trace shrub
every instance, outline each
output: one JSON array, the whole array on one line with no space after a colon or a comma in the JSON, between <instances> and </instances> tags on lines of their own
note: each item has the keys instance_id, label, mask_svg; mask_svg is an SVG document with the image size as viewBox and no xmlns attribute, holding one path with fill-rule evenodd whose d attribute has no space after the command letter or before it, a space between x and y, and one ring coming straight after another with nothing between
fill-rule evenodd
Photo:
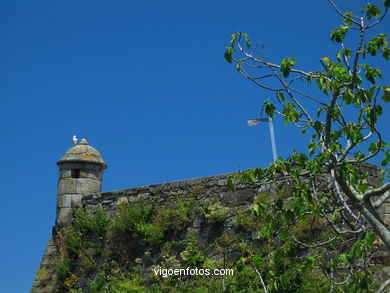
<instances>
[{"instance_id":1,"label":"shrub","mask_svg":"<svg viewBox=\"0 0 390 293\"><path fill-rule=\"evenodd\" d=\"M106 214L101 208L93 214L89 214L83 211L77 210L74 211L74 218L71 225L65 230L65 242L68 252L68 257L72 257L71 254L75 255L84 262L83 263L89 266L94 266L95 264L94 258L103 254L102 243L105 237L108 225Z\"/></svg>"},{"instance_id":2,"label":"shrub","mask_svg":"<svg viewBox=\"0 0 390 293\"><path fill-rule=\"evenodd\" d=\"M205 217L209 223L223 223L227 218L229 214L229 208L223 206L217 203L214 204L206 208L205 213Z\"/></svg>"},{"instance_id":3,"label":"shrub","mask_svg":"<svg viewBox=\"0 0 390 293\"><path fill-rule=\"evenodd\" d=\"M245 210L238 210L237 212L237 216L235 226L239 228L243 229L246 231L252 232L255 231L259 229L259 224L252 212L248 210L244 211Z\"/></svg>"},{"instance_id":4,"label":"shrub","mask_svg":"<svg viewBox=\"0 0 390 293\"><path fill-rule=\"evenodd\" d=\"M137 225L150 223L154 212L154 205L146 205L141 203L136 205L124 204L120 206L118 211L112 222L112 227L116 230L122 232L137 232Z\"/></svg>"},{"instance_id":5,"label":"shrub","mask_svg":"<svg viewBox=\"0 0 390 293\"><path fill-rule=\"evenodd\" d=\"M160 243L164 236L164 229L161 225L157 224L152 221L154 217L155 210L153 205L147 205L140 203L141 204L133 205L125 204L121 205L117 213L112 222L112 227L114 232L125 233L130 233L131 237L139 237L143 241L148 244L154 245Z\"/></svg>"},{"instance_id":6,"label":"shrub","mask_svg":"<svg viewBox=\"0 0 390 293\"><path fill-rule=\"evenodd\" d=\"M90 283L91 292L96 293L139 293L150 292L142 284L143 280L136 274L132 276L130 275L126 277L124 273L118 276L105 276L99 273L97 278L94 282Z\"/></svg>"},{"instance_id":7,"label":"shrub","mask_svg":"<svg viewBox=\"0 0 390 293\"><path fill-rule=\"evenodd\" d=\"M186 248L186 249L181 252L180 255L183 261L182 263L182 267L200 267L203 263L205 260L205 258L196 243L196 241L192 240Z\"/></svg>"},{"instance_id":8,"label":"shrub","mask_svg":"<svg viewBox=\"0 0 390 293\"><path fill-rule=\"evenodd\" d=\"M190 219L188 213L187 209L183 208L167 208L163 209L159 209L154 219L154 222L159 225L163 227L166 231L180 231L184 229L188 224Z\"/></svg>"},{"instance_id":9,"label":"shrub","mask_svg":"<svg viewBox=\"0 0 390 293\"><path fill-rule=\"evenodd\" d=\"M141 236L143 241L148 244L152 245L159 244L163 238L164 236L164 231L163 227L162 227L157 224L153 223L145 223L147 224L141 223L143 224L138 224L136 225L136 229L137 233Z\"/></svg>"},{"instance_id":10,"label":"shrub","mask_svg":"<svg viewBox=\"0 0 390 293\"><path fill-rule=\"evenodd\" d=\"M72 261L69 259L65 259L67 260L57 260L55 263L56 270L58 278L62 281L63 281L68 277L72 275L72 270L73 266L72 265Z\"/></svg>"}]
</instances>

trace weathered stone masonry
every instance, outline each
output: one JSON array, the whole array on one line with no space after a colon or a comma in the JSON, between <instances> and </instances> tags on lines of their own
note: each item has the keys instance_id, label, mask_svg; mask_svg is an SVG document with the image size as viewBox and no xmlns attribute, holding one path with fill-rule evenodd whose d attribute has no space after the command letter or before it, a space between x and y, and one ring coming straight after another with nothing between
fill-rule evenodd
<instances>
[{"instance_id":1,"label":"weathered stone masonry","mask_svg":"<svg viewBox=\"0 0 390 293\"><path fill-rule=\"evenodd\" d=\"M109 213L113 213L120 204L126 202L131 204L139 201L152 202L162 205L176 202L178 198L196 192L198 200L211 204L216 203L229 208L229 216L223 227L228 228L232 226L238 209L246 209L251 207L256 193L259 188L263 190L273 190L269 184L259 183L250 187L238 184L236 191L230 190L227 185L227 175L219 175L195 179L179 181L105 192L100 192L103 171L107 166L98 151L82 140L79 144L68 150L63 158L58 162L59 168L59 174L57 204L57 213L56 224L53 231L57 231L71 222L73 208L79 208L91 212L100 207ZM60 253L51 238L44 254L31 291L35 293L46 292L54 292L56 287L55 270L55 260L59 259ZM380 169L374 165L366 163L359 169L369 174L368 184L377 185L380 175ZM386 222L390 222L390 203L385 203L379 211L383 216ZM200 232L199 221L194 218L189 229ZM207 230L202 232L202 237L208 237Z\"/></svg>"}]
</instances>

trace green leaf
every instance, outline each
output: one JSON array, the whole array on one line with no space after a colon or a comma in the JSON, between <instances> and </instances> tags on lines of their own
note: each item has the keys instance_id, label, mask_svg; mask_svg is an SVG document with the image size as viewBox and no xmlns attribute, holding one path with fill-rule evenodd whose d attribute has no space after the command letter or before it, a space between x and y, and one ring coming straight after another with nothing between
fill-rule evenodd
<instances>
[{"instance_id":1,"label":"green leaf","mask_svg":"<svg viewBox=\"0 0 390 293\"><path fill-rule=\"evenodd\" d=\"M293 221L294 219L294 213L290 210L286 210L284 214L284 218L285 217L287 221Z\"/></svg>"},{"instance_id":2,"label":"green leaf","mask_svg":"<svg viewBox=\"0 0 390 293\"><path fill-rule=\"evenodd\" d=\"M349 12L346 12L343 14L345 23L352 24L353 17L353 13L348 11Z\"/></svg>"},{"instance_id":3,"label":"green leaf","mask_svg":"<svg viewBox=\"0 0 390 293\"><path fill-rule=\"evenodd\" d=\"M343 51L346 57L350 58L352 54L352 51L350 49L346 48L344 49L343 50Z\"/></svg>"},{"instance_id":4,"label":"green leaf","mask_svg":"<svg viewBox=\"0 0 390 293\"><path fill-rule=\"evenodd\" d=\"M227 182L228 187L232 190L234 191L236 190L236 186L232 178L232 176L229 176Z\"/></svg>"},{"instance_id":5,"label":"green leaf","mask_svg":"<svg viewBox=\"0 0 390 293\"><path fill-rule=\"evenodd\" d=\"M382 51L382 55L384 59L388 61L389 59L390 61L390 49L388 48L383 48Z\"/></svg>"},{"instance_id":6,"label":"green leaf","mask_svg":"<svg viewBox=\"0 0 390 293\"><path fill-rule=\"evenodd\" d=\"M383 95L381 97L382 100L387 103L388 102L390 102L390 87L386 86L384 86L382 87L383 91Z\"/></svg>"},{"instance_id":7,"label":"green leaf","mask_svg":"<svg viewBox=\"0 0 390 293\"><path fill-rule=\"evenodd\" d=\"M342 97L343 101L348 105L349 105L354 102L355 98L355 94L352 91L348 90L345 92L344 93Z\"/></svg>"},{"instance_id":8,"label":"green leaf","mask_svg":"<svg viewBox=\"0 0 390 293\"><path fill-rule=\"evenodd\" d=\"M245 39L247 48L250 49L251 46L250 41L248 34L244 34Z\"/></svg>"},{"instance_id":9,"label":"green leaf","mask_svg":"<svg viewBox=\"0 0 390 293\"><path fill-rule=\"evenodd\" d=\"M288 229L286 227L282 227L284 228L280 229L279 234L280 239L284 241L284 239L285 241L288 235Z\"/></svg>"},{"instance_id":10,"label":"green leaf","mask_svg":"<svg viewBox=\"0 0 390 293\"><path fill-rule=\"evenodd\" d=\"M364 158L365 157L364 153L363 153L360 151L354 154L354 158L357 160L360 160Z\"/></svg>"},{"instance_id":11,"label":"green leaf","mask_svg":"<svg viewBox=\"0 0 390 293\"><path fill-rule=\"evenodd\" d=\"M360 285L359 283L360 289L360 290L364 290L368 292L369 289L367 277L365 276L363 276L360 280Z\"/></svg>"},{"instance_id":12,"label":"green leaf","mask_svg":"<svg viewBox=\"0 0 390 293\"><path fill-rule=\"evenodd\" d=\"M359 241L355 243L351 249L351 252L350 250L349 255L351 259L352 262L355 254L358 258L362 258L364 251L364 245L363 241Z\"/></svg>"},{"instance_id":13,"label":"green leaf","mask_svg":"<svg viewBox=\"0 0 390 293\"><path fill-rule=\"evenodd\" d=\"M380 146L379 142L371 142L369 148L369 154L373 154L376 150L377 152L378 147Z\"/></svg>"},{"instance_id":14,"label":"green leaf","mask_svg":"<svg viewBox=\"0 0 390 293\"><path fill-rule=\"evenodd\" d=\"M364 183L365 184L358 184L358 186L357 186L359 191L363 193L368 190L369 187L368 184Z\"/></svg>"},{"instance_id":15,"label":"green leaf","mask_svg":"<svg viewBox=\"0 0 390 293\"><path fill-rule=\"evenodd\" d=\"M294 58L289 58L287 57L283 59L282 60L280 69L282 73L285 78L288 78L289 74L290 74L291 70L294 66L296 61L295 60Z\"/></svg>"},{"instance_id":16,"label":"green leaf","mask_svg":"<svg viewBox=\"0 0 390 293\"><path fill-rule=\"evenodd\" d=\"M343 262L348 264L352 264L352 260L351 256L347 253L344 253L339 255L339 260Z\"/></svg>"},{"instance_id":17,"label":"green leaf","mask_svg":"<svg viewBox=\"0 0 390 293\"><path fill-rule=\"evenodd\" d=\"M341 50L339 50L336 55L337 60L340 62L341 60Z\"/></svg>"},{"instance_id":18,"label":"green leaf","mask_svg":"<svg viewBox=\"0 0 390 293\"><path fill-rule=\"evenodd\" d=\"M258 255L254 255L252 258L253 262L255 265L255 266L260 267L262 264L262 258Z\"/></svg>"},{"instance_id":19,"label":"green leaf","mask_svg":"<svg viewBox=\"0 0 390 293\"><path fill-rule=\"evenodd\" d=\"M317 87L324 92L325 95L329 95L329 85L325 77L323 76L319 76L321 77L317 78Z\"/></svg>"},{"instance_id":20,"label":"green leaf","mask_svg":"<svg viewBox=\"0 0 390 293\"><path fill-rule=\"evenodd\" d=\"M308 73L310 74L306 76L306 81L307 83L311 83L312 79L312 73Z\"/></svg>"},{"instance_id":21,"label":"green leaf","mask_svg":"<svg viewBox=\"0 0 390 293\"><path fill-rule=\"evenodd\" d=\"M283 93L281 92L277 92L276 94L279 99L284 102L286 102L286 100Z\"/></svg>"},{"instance_id":22,"label":"green leaf","mask_svg":"<svg viewBox=\"0 0 390 293\"><path fill-rule=\"evenodd\" d=\"M290 122L295 122L299 120L299 114L297 110L296 112L296 108L295 105L292 103L288 102L286 106L285 106L283 110L284 118L284 122L287 126Z\"/></svg>"},{"instance_id":23,"label":"green leaf","mask_svg":"<svg viewBox=\"0 0 390 293\"><path fill-rule=\"evenodd\" d=\"M227 48L224 54L225 59L228 63L232 63L233 59L233 57L234 49L231 47L227 47Z\"/></svg>"},{"instance_id":24,"label":"green leaf","mask_svg":"<svg viewBox=\"0 0 390 293\"><path fill-rule=\"evenodd\" d=\"M365 64L364 63L365 69L365 75L366 79L372 83L373 84L375 83L375 79L378 77L382 78L382 74L380 70L376 68L370 67L369 65Z\"/></svg>"},{"instance_id":25,"label":"green leaf","mask_svg":"<svg viewBox=\"0 0 390 293\"><path fill-rule=\"evenodd\" d=\"M387 150L385 153L385 157L382 159L381 166L384 167L387 165L390 160L390 150Z\"/></svg>"},{"instance_id":26,"label":"green leaf","mask_svg":"<svg viewBox=\"0 0 390 293\"><path fill-rule=\"evenodd\" d=\"M266 103L265 111L266 111L267 116L272 118L274 114L276 109L274 104L270 103Z\"/></svg>"},{"instance_id":27,"label":"green leaf","mask_svg":"<svg viewBox=\"0 0 390 293\"><path fill-rule=\"evenodd\" d=\"M384 0L384 5L386 8L390 8L390 0Z\"/></svg>"},{"instance_id":28,"label":"green leaf","mask_svg":"<svg viewBox=\"0 0 390 293\"><path fill-rule=\"evenodd\" d=\"M367 246L370 247L371 247L374 242L376 238L376 234L372 232L366 232L365 235L365 239L364 239L366 243Z\"/></svg>"},{"instance_id":29,"label":"green leaf","mask_svg":"<svg viewBox=\"0 0 390 293\"><path fill-rule=\"evenodd\" d=\"M330 37L333 42L336 42L341 43L343 39L344 39L346 34L349 29L350 28L346 26L342 26L342 27L335 28L335 29L331 31L331 33Z\"/></svg>"},{"instance_id":30,"label":"green leaf","mask_svg":"<svg viewBox=\"0 0 390 293\"><path fill-rule=\"evenodd\" d=\"M381 13L380 14L380 9L375 5L368 3L362 7L362 11L363 13L365 9L366 11L366 16L369 21L372 17L379 18Z\"/></svg>"},{"instance_id":31,"label":"green leaf","mask_svg":"<svg viewBox=\"0 0 390 293\"><path fill-rule=\"evenodd\" d=\"M239 35L240 36L242 34L241 32L237 32L237 33L232 34L230 43L232 48L234 48L235 41Z\"/></svg>"}]
</instances>

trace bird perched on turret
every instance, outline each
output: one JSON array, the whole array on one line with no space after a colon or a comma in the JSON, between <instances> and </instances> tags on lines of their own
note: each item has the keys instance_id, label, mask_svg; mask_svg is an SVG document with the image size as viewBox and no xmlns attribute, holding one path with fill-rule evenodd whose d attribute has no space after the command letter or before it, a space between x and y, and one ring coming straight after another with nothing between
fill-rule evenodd
<instances>
[{"instance_id":1,"label":"bird perched on turret","mask_svg":"<svg viewBox=\"0 0 390 293\"><path fill-rule=\"evenodd\" d=\"M78 141L76 135L74 135L73 138L73 144L76 145L78 144Z\"/></svg>"}]
</instances>

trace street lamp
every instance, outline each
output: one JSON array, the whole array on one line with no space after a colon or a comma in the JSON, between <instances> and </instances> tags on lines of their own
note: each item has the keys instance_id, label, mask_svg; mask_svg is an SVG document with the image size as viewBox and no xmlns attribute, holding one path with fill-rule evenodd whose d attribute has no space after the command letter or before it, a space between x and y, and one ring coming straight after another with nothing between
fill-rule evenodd
<instances>
[{"instance_id":1,"label":"street lamp","mask_svg":"<svg viewBox=\"0 0 390 293\"><path fill-rule=\"evenodd\" d=\"M276 162L277 157L276 148L275 138L273 126L272 118L259 118L257 119L249 119L247 122L249 127L250 126L255 126L261 122L268 122L269 124L270 134L272 147L273 155L274 162Z\"/></svg>"}]
</instances>

